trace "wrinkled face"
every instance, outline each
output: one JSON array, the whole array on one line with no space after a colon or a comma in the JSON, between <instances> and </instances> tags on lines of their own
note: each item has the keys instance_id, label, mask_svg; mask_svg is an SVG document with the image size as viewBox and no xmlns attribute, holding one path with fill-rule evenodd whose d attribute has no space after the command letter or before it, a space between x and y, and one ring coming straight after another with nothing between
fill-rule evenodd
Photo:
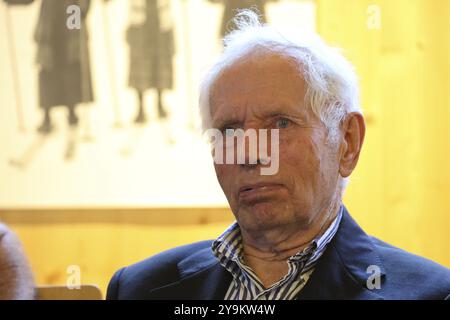
<instances>
[{"instance_id":1,"label":"wrinkled face","mask_svg":"<svg viewBox=\"0 0 450 320\"><path fill-rule=\"evenodd\" d=\"M210 99L212 123L212 127L222 130L229 128L234 129L279 129L279 169L275 175L261 175L260 165L226 164L214 164L218 180L227 198L233 212L241 227L248 231L261 231L295 224L306 228L317 219L319 214L326 210L336 195L339 175L339 163L337 147L329 145L327 138L327 129L305 104L306 83L292 62L281 56L273 54L267 54L248 57L226 69L221 73L212 86Z\"/></svg>"}]
</instances>

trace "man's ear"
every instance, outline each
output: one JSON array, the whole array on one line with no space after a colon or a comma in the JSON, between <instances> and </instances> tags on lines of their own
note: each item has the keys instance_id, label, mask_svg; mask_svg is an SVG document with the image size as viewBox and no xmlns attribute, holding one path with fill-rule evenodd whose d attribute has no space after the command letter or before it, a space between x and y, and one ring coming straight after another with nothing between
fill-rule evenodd
<instances>
[{"instance_id":1,"label":"man's ear","mask_svg":"<svg viewBox=\"0 0 450 320\"><path fill-rule=\"evenodd\" d=\"M365 124L363 116L359 113L354 112L347 115L341 126L343 138L340 148L340 155L339 172L342 177L348 177L352 172L356 166L363 143L365 134Z\"/></svg>"}]
</instances>

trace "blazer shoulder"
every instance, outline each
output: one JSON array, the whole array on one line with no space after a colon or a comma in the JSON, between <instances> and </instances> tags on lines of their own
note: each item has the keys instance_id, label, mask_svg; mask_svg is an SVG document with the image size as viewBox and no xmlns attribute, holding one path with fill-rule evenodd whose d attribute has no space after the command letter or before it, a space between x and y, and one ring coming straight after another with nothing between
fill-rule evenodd
<instances>
[{"instance_id":1,"label":"blazer shoulder","mask_svg":"<svg viewBox=\"0 0 450 320\"><path fill-rule=\"evenodd\" d=\"M160 253L132 265L119 269L113 276L108 286L107 293L107 299L142 299L153 289L157 288L179 281L181 276L178 266L179 262L193 255L198 252L211 246L212 240L207 240L177 247Z\"/></svg>"},{"instance_id":2,"label":"blazer shoulder","mask_svg":"<svg viewBox=\"0 0 450 320\"><path fill-rule=\"evenodd\" d=\"M389 244L374 237L370 237L378 252L386 274L385 284L387 288L390 288L391 298L396 299L445 299L450 293L450 269L437 263L423 257L413 254Z\"/></svg>"}]
</instances>

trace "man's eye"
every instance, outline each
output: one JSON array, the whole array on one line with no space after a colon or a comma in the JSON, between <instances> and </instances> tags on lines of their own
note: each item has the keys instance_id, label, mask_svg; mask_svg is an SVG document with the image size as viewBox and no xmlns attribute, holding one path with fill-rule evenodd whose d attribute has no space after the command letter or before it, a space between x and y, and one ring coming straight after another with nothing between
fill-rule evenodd
<instances>
[{"instance_id":1,"label":"man's eye","mask_svg":"<svg viewBox=\"0 0 450 320\"><path fill-rule=\"evenodd\" d=\"M233 128L228 127L228 128L223 129L223 131L221 132L223 132L225 136L233 136L235 131L235 129Z\"/></svg>"},{"instance_id":2,"label":"man's eye","mask_svg":"<svg viewBox=\"0 0 450 320\"><path fill-rule=\"evenodd\" d=\"M286 128L290 125L291 121L289 119L285 118L280 118L282 119L278 119L276 123L277 128Z\"/></svg>"}]
</instances>

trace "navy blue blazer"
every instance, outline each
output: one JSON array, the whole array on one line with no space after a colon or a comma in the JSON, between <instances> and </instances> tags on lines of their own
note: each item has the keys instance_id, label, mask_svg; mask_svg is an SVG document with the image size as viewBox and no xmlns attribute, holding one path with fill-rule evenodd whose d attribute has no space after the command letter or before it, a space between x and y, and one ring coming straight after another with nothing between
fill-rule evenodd
<instances>
[{"instance_id":1,"label":"navy blue blazer","mask_svg":"<svg viewBox=\"0 0 450 320\"><path fill-rule=\"evenodd\" d=\"M317 264L309 280L298 296L299 299L450 299L450 269L426 259L401 250L368 235L361 229L344 208L343 216L336 234ZM197 243L175 248L156 255L136 264L118 270L110 281L107 292L107 299L223 299L232 280L230 273L221 266L213 254L211 248L212 241L203 241ZM376 282L371 278L367 286L368 277L377 275L368 266L376 266L380 276L379 289L373 286Z\"/></svg>"}]
</instances>

